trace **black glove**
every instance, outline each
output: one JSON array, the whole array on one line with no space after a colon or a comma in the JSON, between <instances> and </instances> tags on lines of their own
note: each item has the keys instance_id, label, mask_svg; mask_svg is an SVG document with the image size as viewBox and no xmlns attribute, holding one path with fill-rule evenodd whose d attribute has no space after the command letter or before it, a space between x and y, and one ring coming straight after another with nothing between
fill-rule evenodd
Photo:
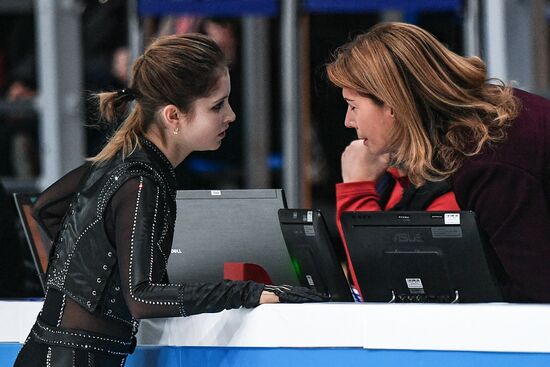
<instances>
[{"instance_id":1,"label":"black glove","mask_svg":"<svg viewBox=\"0 0 550 367\"><path fill-rule=\"evenodd\" d=\"M308 288L304 287L284 285L279 286L269 285L265 285L264 288L265 291L272 292L279 297L279 302L284 303L295 303L318 302L326 302L330 300L330 296L318 293Z\"/></svg>"}]
</instances>

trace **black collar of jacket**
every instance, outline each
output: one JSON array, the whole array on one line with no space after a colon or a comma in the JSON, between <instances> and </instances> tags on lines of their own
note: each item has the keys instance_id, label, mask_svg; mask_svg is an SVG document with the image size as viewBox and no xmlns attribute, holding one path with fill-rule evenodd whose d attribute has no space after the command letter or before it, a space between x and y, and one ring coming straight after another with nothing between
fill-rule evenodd
<instances>
[{"instance_id":1,"label":"black collar of jacket","mask_svg":"<svg viewBox=\"0 0 550 367\"><path fill-rule=\"evenodd\" d=\"M451 190L451 185L448 179L443 181L435 182L426 182L423 186L417 187L411 184L405 188L401 200L390 210L425 210L435 199Z\"/></svg>"},{"instance_id":2,"label":"black collar of jacket","mask_svg":"<svg viewBox=\"0 0 550 367\"><path fill-rule=\"evenodd\" d=\"M144 137L139 137L145 152L153 159L158 163L164 177L166 177L169 188L171 192L175 192L176 188L176 177L174 168L171 164L168 159L160 149L153 143L149 140Z\"/></svg>"}]
</instances>

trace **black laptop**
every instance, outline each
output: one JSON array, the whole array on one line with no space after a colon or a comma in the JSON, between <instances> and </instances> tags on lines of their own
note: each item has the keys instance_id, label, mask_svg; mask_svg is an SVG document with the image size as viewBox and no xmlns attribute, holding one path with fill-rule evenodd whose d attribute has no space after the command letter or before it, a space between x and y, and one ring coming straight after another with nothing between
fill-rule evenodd
<instances>
[{"instance_id":1,"label":"black laptop","mask_svg":"<svg viewBox=\"0 0 550 367\"><path fill-rule=\"evenodd\" d=\"M320 293L331 295L331 301L340 302L354 302L348 283L337 257L325 222L320 210L306 209L280 209L278 213L280 225L287 248L290 255L297 275L301 285L308 287Z\"/></svg>"},{"instance_id":2,"label":"black laptop","mask_svg":"<svg viewBox=\"0 0 550 367\"><path fill-rule=\"evenodd\" d=\"M475 214L469 211L451 212L393 212L344 212L341 217L345 239L361 293L365 302L424 302L453 303L498 302L502 299L492 266L494 255L491 249L478 231Z\"/></svg>"},{"instance_id":3,"label":"black laptop","mask_svg":"<svg viewBox=\"0 0 550 367\"><path fill-rule=\"evenodd\" d=\"M37 222L32 215L32 209L38 197L38 194L30 193L14 193L14 198L16 206L26 239L28 243L33 259L34 263L43 291L45 292L46 288L45 284L46 280L46 275L50 250L52 246L52 242L46 233Z\"/></svg>"}]
</instances>

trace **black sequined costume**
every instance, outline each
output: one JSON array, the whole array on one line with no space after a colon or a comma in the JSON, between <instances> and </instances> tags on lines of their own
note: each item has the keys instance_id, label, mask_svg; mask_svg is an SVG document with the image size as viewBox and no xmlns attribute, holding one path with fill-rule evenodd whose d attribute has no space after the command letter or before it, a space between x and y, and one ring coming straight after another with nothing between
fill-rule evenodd
<instances>
[{"instance_id":1,"label":"black sequined costume","mask_svg":"<svg viewBox=\"0 0 550 367\"><path fill-rule=\"evenodd\" d=\"M171 248L176 215L174 170L167 158L152 142L142 138L140 147L123 160L121 152L105 164L82 166L69 173L46 190L39 198L35 207L35 216L52 237L55 245L50 258L47 282L48 289L43 308L16 361L15 366L123 366L128 353L135 347L135 336L140 318L183 316L206 312L217 312L225 309L257 306L264 285L252 282L223 281L218 283L172 284L167 280L166 265Z\"/></svg>"}]
</instances>

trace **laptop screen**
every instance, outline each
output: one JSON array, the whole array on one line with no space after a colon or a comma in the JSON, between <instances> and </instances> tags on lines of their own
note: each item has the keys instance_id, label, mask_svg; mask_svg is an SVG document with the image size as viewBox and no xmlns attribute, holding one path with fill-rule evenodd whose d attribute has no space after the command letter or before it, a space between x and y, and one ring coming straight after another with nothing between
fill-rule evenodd
<instances>
[{"instance_id":1,"label":"laptop screen","mask_svg":"<svg viewBox=\"0 0 550 367\"><path fill-rule=\"evenodd\" d=\"M38 194L26 193L15 193L14 198L16 206L26 239L28 243L42 288L45 293L45 282L49 255L52 243L45 231L40 226L32 215L32 208L38 197Z\"/></svg>"},{"instance_id":2,"label":"laptop screen","mask_svg":"<svg viewBox=\"0 0 550 367\"><path fill-rule=\"evenodd\" d=\"M172 251L168 263L168 274L171 282L214 282L224 280L224 262L241 262L259 265L266 271L274 284L285 284L294 285L298 284L280 229L277 212L281 208L285 208L286 204L283 191L279 189L267 189L263 190L179 190L176 197L177 213Z\"/></svg>"},{"instance_id":3,"label":"laptop screen","mask_svg":"<svg viewBox=\"0 0 550 367\"><path fill-rule=\"evenodd\" d=\"M490 248L480 235L474 212L344 212L341 218L345 239L361 293L366 302L497 302L502 300L493 270L490 264L493 260Z\"/></svg>"}]
</instances>

